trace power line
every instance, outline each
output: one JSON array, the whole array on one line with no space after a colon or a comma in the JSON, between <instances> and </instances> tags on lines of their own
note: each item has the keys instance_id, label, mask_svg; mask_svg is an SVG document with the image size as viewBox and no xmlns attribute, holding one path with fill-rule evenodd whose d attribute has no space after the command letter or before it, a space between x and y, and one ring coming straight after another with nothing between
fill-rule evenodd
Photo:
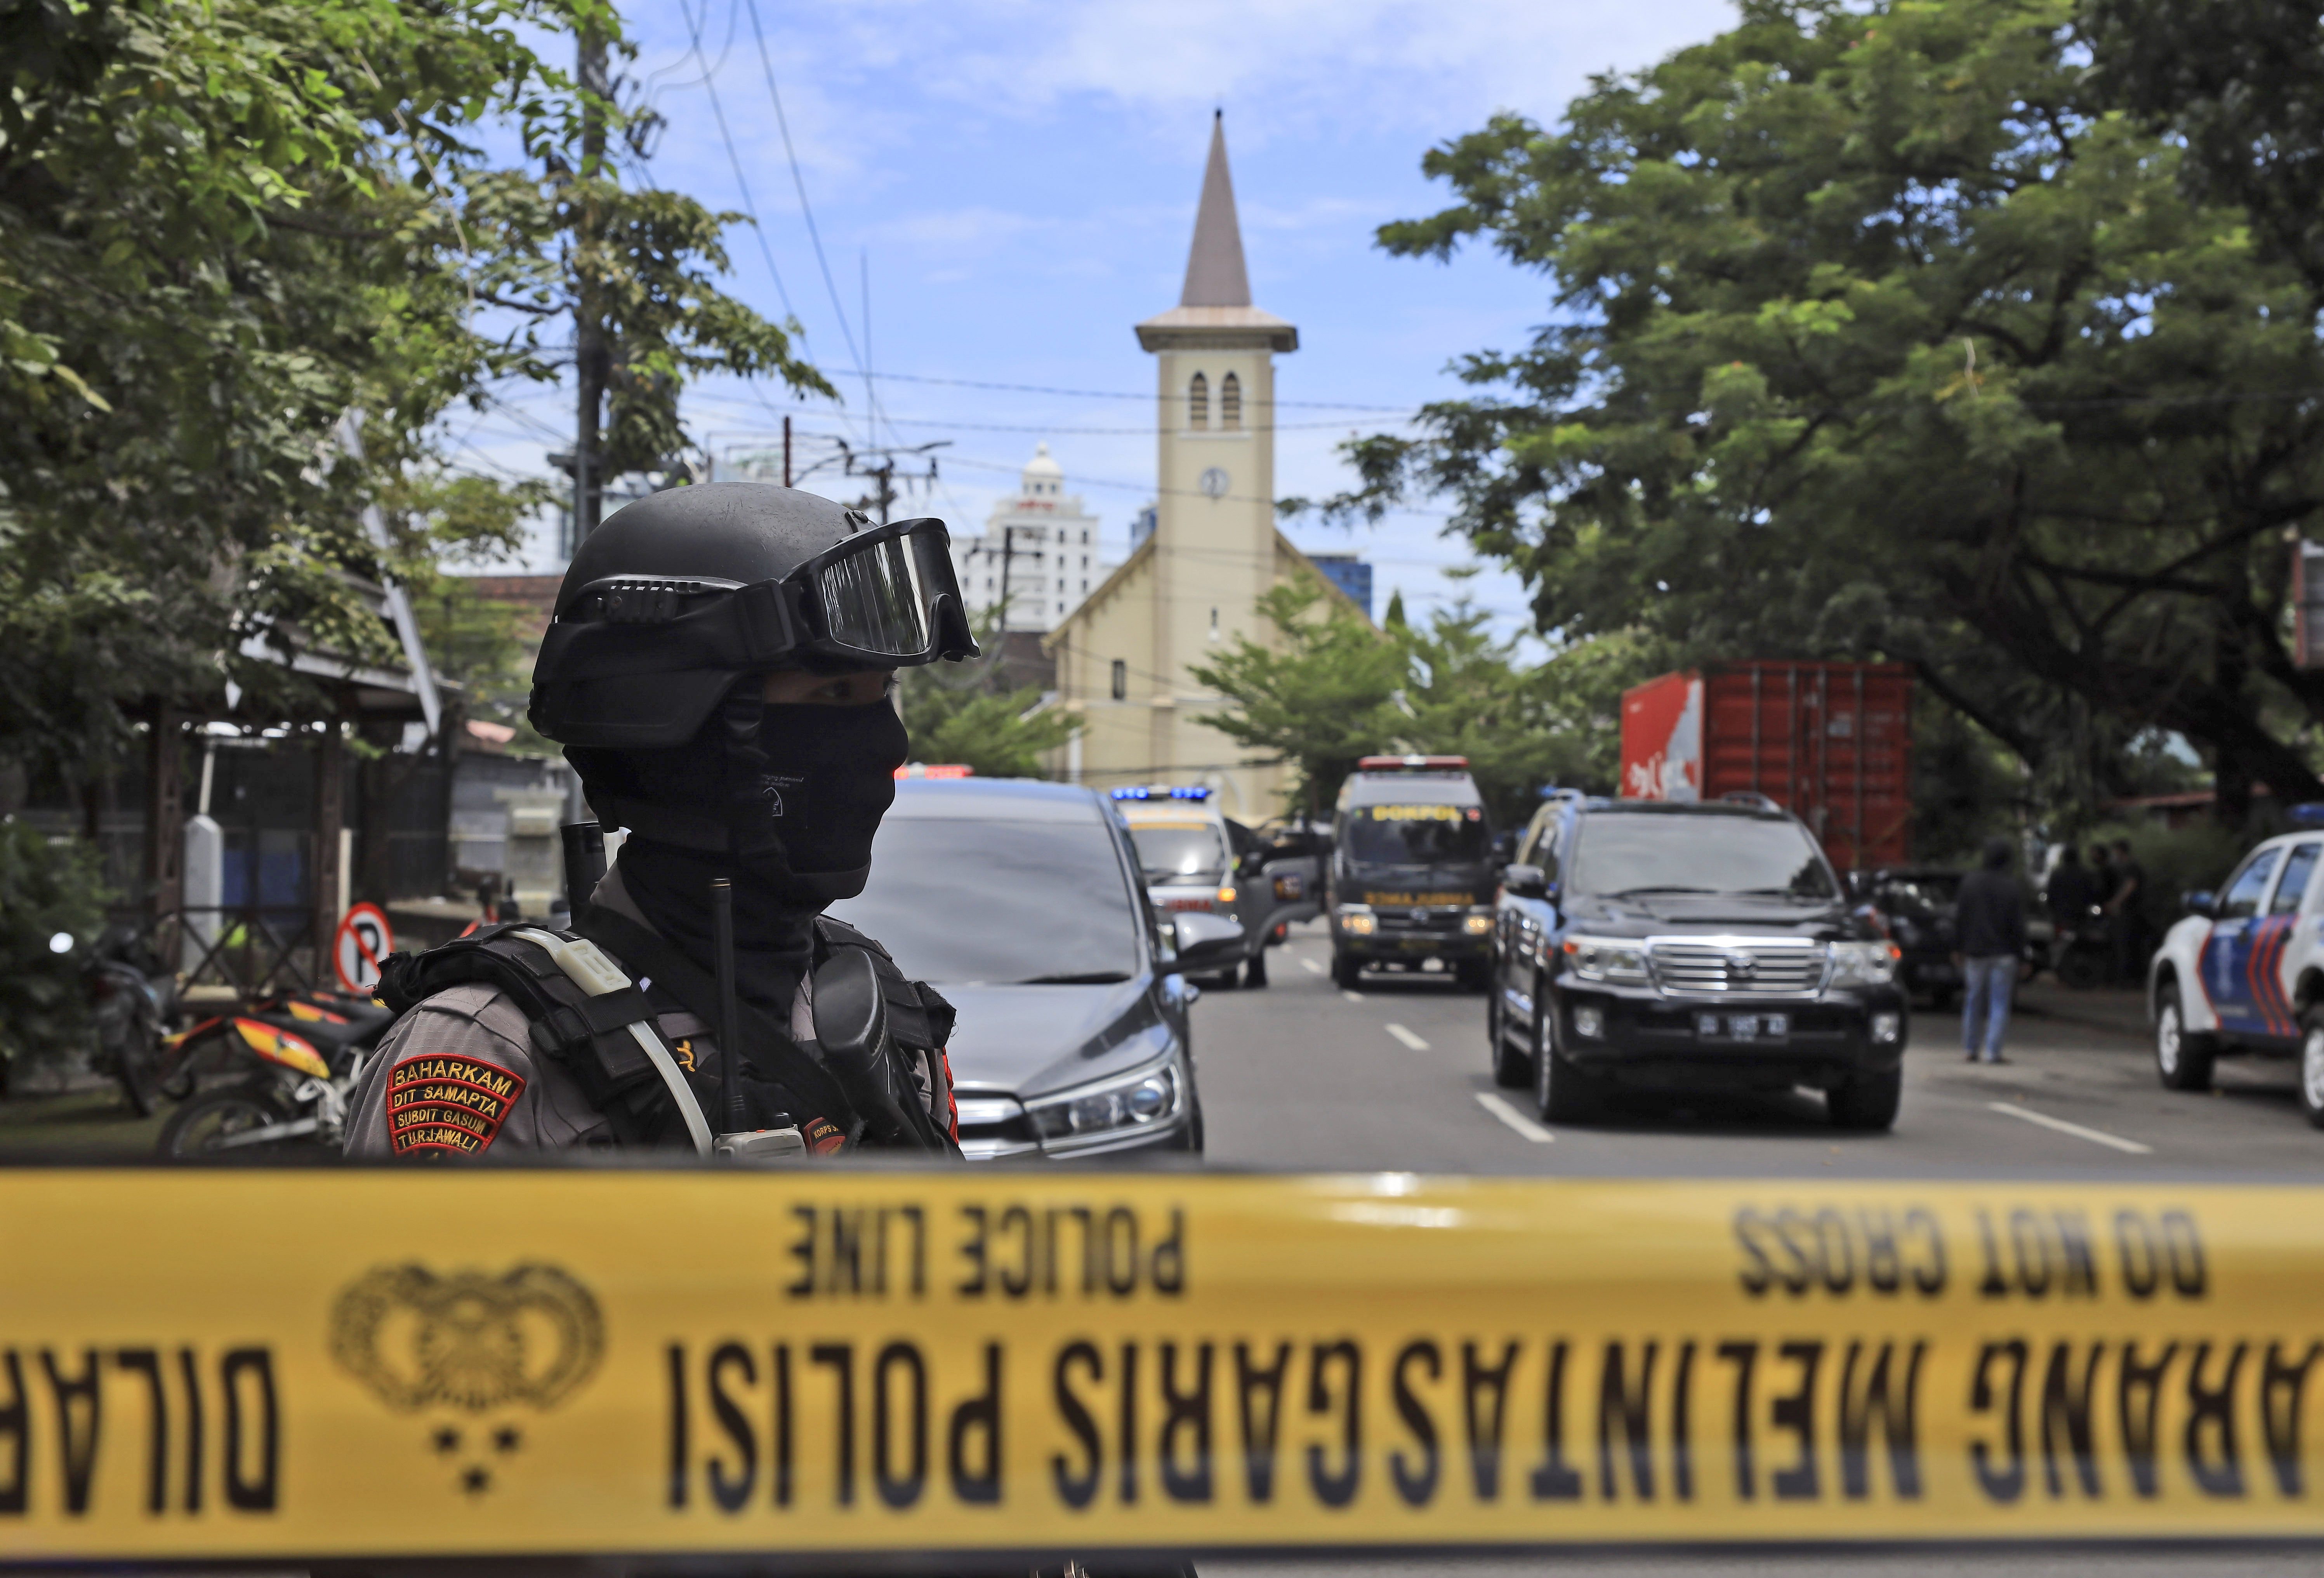
<instances>
[{"instance_id":1,"label":"power line","mask_svg":"<svg viewBox=\"0 0 2324 1578\"><path fill-rule=\"evenodd\" d=\"M693 52L704 70L703 84L708 95L719 131L747 213L752 219L754 235L787 315L796 322L798 318L766 237L765 227L757 212L755 204L711 73L701 48L700 26L687 0L679 0L681 12L688 26Z\"/></svg>"},{"instance_id":2,"label":"power line","mask_svg":"<svg viewBox=\"0 0 2324 1578\"><path fill-rule=\"evenodd\" d=\"M1151 401L1162 397L1153 391L1130 393L1012 383L892 373L876 374L880 380L981 390L1033 393L1074 398ZM1245 396L1244 406L1276 406L1365 412L1411 414L1413 407L1307 401L1257 400ZM834 376L867 376L861 367L835 371Z\"/></svg>"},{"instance_id":3,"label":"power line","mask_svg":"<svg viewBox=\"0 0 2324 1578\"><path fill-rule=\"evenodd\" d=\"M757 48L796 191L801 206L802 215L844 340L853 359L860 365L867 361L864 354L858 349L823 248L774 76L755 0L746 0Z\"/></svg>"}]
</instances>

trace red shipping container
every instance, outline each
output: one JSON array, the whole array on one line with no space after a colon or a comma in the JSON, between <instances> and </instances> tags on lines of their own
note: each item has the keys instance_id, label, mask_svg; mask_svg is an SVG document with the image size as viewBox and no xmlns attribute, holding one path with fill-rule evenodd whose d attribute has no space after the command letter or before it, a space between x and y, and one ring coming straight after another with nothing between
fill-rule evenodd
<instances>
[{"instance_id":1,"label":"red shipping container","mask_svg":"<svg viewBox=\"0 0 2324 1578\"><path fill-rule=\"evenodd\" d=\"M1623 698L1620 791L1624 798L1695 801L1748 792L1761 793L1804 820L1841 871L1910 861L1912 676L1908 665L1750 660L1666 675L1626 691Z\"/></svg>"}]
</instances>

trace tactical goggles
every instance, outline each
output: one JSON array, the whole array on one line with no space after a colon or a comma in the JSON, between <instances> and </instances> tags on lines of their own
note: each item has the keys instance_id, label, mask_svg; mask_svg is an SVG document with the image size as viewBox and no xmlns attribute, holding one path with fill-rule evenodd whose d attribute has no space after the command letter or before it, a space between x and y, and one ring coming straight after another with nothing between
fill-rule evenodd
<instances>
[{"instance_id":1,"label":"tactical goggles","mask_svg":"<svg viewBox=\"0 0 2324 1578\"><path fill-rule=\"evenodd\" d=\"M750 669L829 662L881 668L912 666L981 655L969 626L943 521L920 517L878 527L841 540L778 579L747 585L713 578L613 577L588 583L559 617L559 625L654 626L665 667Z\"/></svg>"}]
</instances>

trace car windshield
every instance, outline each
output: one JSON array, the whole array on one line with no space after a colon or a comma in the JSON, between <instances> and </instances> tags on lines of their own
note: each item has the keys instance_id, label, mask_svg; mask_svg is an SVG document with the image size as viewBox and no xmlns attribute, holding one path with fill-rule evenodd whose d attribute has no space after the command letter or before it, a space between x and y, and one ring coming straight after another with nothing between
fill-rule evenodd
<instances>
[{"instance_id":1,"label":"car windshield","mask_svg":"<svg viewBox=\"0 0 2324 1578\"><path fill-rule=\"evenodd\" d=\"M1349 857L1357 865L1436 865L1481 863L1487 859L1490 835L1480 807L1444 804L1360 806L1350 812L1347 838Z\"/></svg>"},{"instance_id":2,"label":"car windshield","mask_svg":"<svg viewBox=\"0 0 2324 1578\"><path fill-rule=\"evenodd\" d=\"M1789 822L1738 816L1605 815L1584 821L1569 869L1572 891L1606 896L1655 893L1761 894L1825 900L1835 893L1830 869L1803 829Z\"/></svg>"},{"instance_id":3,"label":"car windshield","mask_svg":"<svg viewBox=\"0 0 2324 1578\"><path fill-rule=\"evenodd\" d=\"M1220 828L1209 821L1177 823L1131 823L1130 831L1148 883L1196 883L1215 886L1224 876L1228 858L1227 844Z\"/></svg>"},{"instance_id":4,"label":"car windshield","mask_svg":"<svg viewBox=\"0 0 2324 1578\"><path fill-rule=\"evenodd\" d=\"M833 905L831 914L881 941L908 974L939 983L1092 983L1129 979L1139 966L1136 935L1144 898L1128 886L1111 832L1102 824L891 817L875 837L870 881L862 896Z\"/></svg>"},{"instance_id":5,"label":"car windshield","mask_svg":"<svg viewBox=\"0 0 2324 1578\"><path fill-rule=\"evenodd\" d=\"M1881 889L1882 902L1888 908L1902 909L1937 909L1950 906L1957 900L1960 877L1951 873L1925 873L1908 877L1891 878L1883 882Z\"/></svg>"}]
</instances>

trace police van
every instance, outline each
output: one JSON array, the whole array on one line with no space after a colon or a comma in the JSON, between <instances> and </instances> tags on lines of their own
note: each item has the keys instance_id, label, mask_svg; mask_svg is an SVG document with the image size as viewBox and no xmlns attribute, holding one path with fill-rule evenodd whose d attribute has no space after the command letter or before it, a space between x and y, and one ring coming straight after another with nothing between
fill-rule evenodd
<instances>
[{"instance_id":1,"label":"police van","mask_svg":"<svg viewBox=\"0 0 2324 1578\"><path fill-rule=\"evenodd\" d=\"M1364 757L1342 788L1335 810L1330 881L1333 980L1344 988L1355 987L1363 969L1451 971L1464 987L1481 990L1489 978L1494 922L1492 830L1465 756Z\"/></svg>"}]
</instances>

